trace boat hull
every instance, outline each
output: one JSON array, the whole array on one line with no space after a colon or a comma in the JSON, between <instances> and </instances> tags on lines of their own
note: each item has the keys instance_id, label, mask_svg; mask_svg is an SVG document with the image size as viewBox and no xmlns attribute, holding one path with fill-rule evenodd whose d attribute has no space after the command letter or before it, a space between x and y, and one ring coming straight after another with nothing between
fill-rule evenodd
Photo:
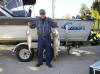
<instances>
[{"instance_id":1,"label":"boat hull","mask_svg":"<svg viewBox=\"0 0 100 74\"><path fill-rule=\"evenodd\" d=\"M18 42L22 42L27 40L26 33L28 28L27 23L28 22L32 22L35 20L32 18L21 18L17 17L15 18L0 18L0 43L7 43ZM86 41L90 33L92 27L93 21L75 20L61 19L57 19L58 27L57 29L59 33L60 39L62 41L67 41L65 40L70 41ZM70 30L62 29L63 25L67 22L72 22L72 25L69 24L68 28L69 27L74 26L81 23L82 26L85 26L85 30ZM31 36L32 40L33 41L37 41L38 39L37 30L36 28L34 29L30 29L30 33L32 37Z\"/></svg>"}]
</instances>

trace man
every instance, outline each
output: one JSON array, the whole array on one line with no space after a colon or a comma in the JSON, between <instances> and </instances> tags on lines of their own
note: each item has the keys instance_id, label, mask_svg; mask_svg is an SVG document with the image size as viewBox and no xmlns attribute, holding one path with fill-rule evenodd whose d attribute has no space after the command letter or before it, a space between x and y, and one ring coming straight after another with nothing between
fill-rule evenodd
<instances>
[{"instance_id":1,"label":"man","mask_svg":"<svg viewBox=\"0 0 100 74\"><path fill-rule=\"evenodd\" d=\"M37 27L38 37L38 65L37 63L36 67L40 67L43 63L43 50L45 46L46 49L46 64L48 67L52 67L51 62L51 27L56 28L54 27L58 27L57 26L56 20L52 20L51 18L46 17L46 13L44 9L41 9L40 12L40 17L37 17L34 22L29 26L32 28L33 28Z\"/></svg>"}]
</instances>

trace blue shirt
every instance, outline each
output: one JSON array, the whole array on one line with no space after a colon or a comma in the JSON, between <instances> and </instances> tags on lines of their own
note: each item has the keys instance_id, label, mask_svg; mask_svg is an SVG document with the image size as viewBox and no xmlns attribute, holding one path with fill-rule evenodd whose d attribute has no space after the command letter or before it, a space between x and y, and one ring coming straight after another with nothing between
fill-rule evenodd
<instances>
[{"instance_id":1,"label":"blue shirt","mask_svg":"<svg viewBox=\"0 0 100 74\"><path fill-rule=\"evenodd\" d=\"M50 35L51 33L51 28L56 28L57 27L57 23L54 23L52 19L51 18L47 18L47 16L45 19L43 24L43 22L41 18L39 17L37 17L31 25L30 28L34 28L37 27L37 28L38 35Z\"/></svg>"}]
</instances>

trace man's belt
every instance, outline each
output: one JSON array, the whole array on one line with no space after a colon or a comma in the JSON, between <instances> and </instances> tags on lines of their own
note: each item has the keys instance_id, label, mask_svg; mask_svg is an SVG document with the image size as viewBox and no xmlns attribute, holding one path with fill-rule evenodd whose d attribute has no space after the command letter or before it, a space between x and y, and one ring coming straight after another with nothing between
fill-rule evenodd
<instances>
[{"instance_id":1,"label":"man's belt","mask_svg":"<svg viewBox=\"0 0 100 74\"><path fill-rule=\"evenodd\" d=\"M51 35L46 34L42 34L39 36L43 37L47 37Z\"/></svg>"}]
</instances>

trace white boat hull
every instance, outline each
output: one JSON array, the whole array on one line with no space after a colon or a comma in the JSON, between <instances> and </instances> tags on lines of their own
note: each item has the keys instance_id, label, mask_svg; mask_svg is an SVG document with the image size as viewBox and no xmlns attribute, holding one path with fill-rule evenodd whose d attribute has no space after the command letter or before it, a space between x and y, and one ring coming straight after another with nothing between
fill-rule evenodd
<instances>
[{"instance_id":1,"label":"white boat hull","mask_svg":"<svg viewBox=\"0 0 100 74\"><path fill-rule=\"evenodd\" d=\"M10 43L14 42L25 41L27 40L26 33L28 28L27 26L27 22L29 21L33 21L33 18L0 18L0 43L10 42ZM57 21L59 28L57 28L58 31L60 36L60 40L64 41L68 40L66 41L86 41L90 33L92 27L93 21L89 21L73 20L61 19L57 19ZM85 26L85 30L67 30L60 28L67 22L71 22L75 24L73 24L68 26L68 27L79 24L80 22L81 24L81 25ZM33 41L37 41L38 37L37 34L37 30L35 29L30 29L31 34L32 38ZM69 32L66 32L67 31Z\"/></svg>"}]
</instances>

